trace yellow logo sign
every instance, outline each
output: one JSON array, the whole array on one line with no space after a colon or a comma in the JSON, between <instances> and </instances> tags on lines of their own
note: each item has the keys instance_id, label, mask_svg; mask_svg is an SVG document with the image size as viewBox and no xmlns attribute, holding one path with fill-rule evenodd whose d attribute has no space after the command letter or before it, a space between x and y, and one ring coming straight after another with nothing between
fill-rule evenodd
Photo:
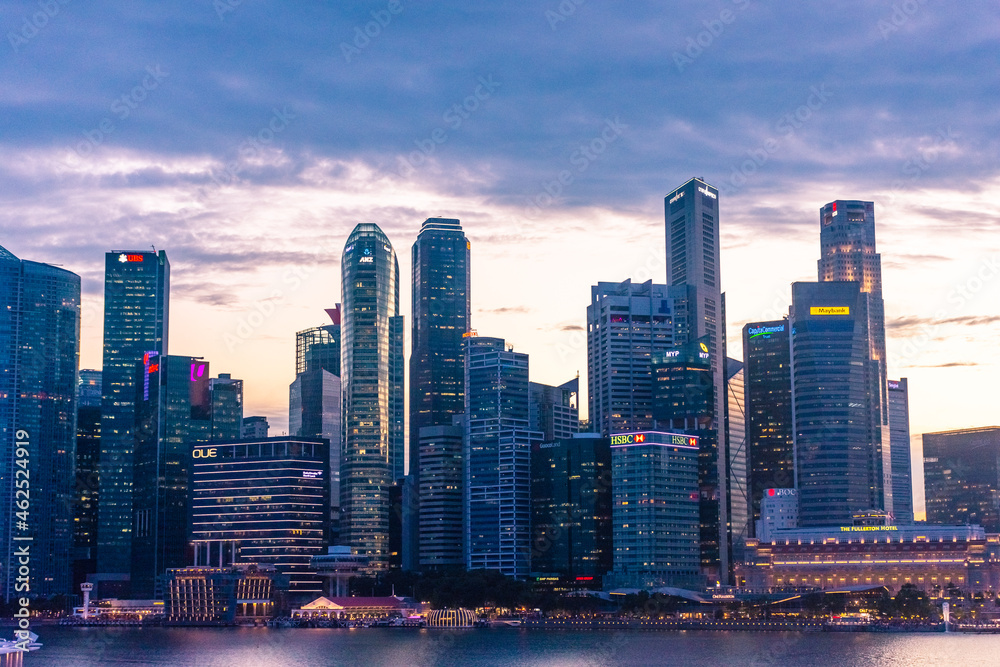
<instances>
[{"instance_id":1,"label":"yellow logo sign","mask_svg":"<svg viewBox=\"0 0 1000 667\"><path fill-rule=\"evenodd\" d=\"M706 353L709 352L707 345L704 343L699 343L701 350Z\"/></svg>"},{"instance_id":2,"label":"yellow logo sign","mask_svg":"<svg viewBox=\"0 0 1000 667\"><path fill-rule=\"evenodd\" d=\"M217 455L217 448L209 448L207 449L195 449L192 454L193 458L215 458Z\"/></svg>"},{"instance_id":3,"label":"yellow logo sign","mask_svg":"<svg viewBox=\"0 0 1000 667\"><path fill-rule=\"evenodd\" d=\"M848 306L832 307L827 307L819 306L810 308L810 315L850 315L850 309Z\"/></svg>"}]
</instances>

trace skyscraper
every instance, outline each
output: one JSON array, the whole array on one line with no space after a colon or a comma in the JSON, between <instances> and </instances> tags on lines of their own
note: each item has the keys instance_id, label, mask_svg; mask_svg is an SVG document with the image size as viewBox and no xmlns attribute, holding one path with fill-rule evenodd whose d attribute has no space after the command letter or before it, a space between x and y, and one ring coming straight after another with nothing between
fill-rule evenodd
<instances>
[{"instance_id":1,"label":"skyscraper","mask_svg":"<svg viewBox=\"0 0 1000 667\"><path fill-rule=\"evenodd\" d=\"M536 447L531 454L532 500L532 530L531 571L537 573L598 577L606 574L613 568L611 455L610 440L593 433L575 433L572 437L549 441Z\"/></svg>"},{"instance_id":2,"label":"skyscraper","mask_svg":"<svg viewBox=\"0 0 1000 667\"><path fill-rule=\"evenodd\" d=\"M404 529L404 562L411 568L423 559L416 553L419 548L421 470L419 466L421 429L431 426L451 426L453 417L464 411L464 360L462 348L463 337L470 329L470 246L458 219L430 218L422 223L420 231L412 247L412 312L410 371L410 416L408 458L409 489L406 506L407 520Z\"/></svg>"},{"instance_id":3,"label":"skyscraper","mask_svg":"<svg viewBox=\"0 0 1000 667\"><path fill-rule=\"evenodd\" d=\"M420 429L419 457L418 464L421 470L419 493L420 498L418 551L419 561L416 565L422 568L462 567L465 563L463 545L463 516L464 508L463 459L464 417L460 415L454 418L457 423L451 426L427 426Z\"/></svg>"},{"instance_id":4,"label":"skyscraper","mask_svg":"<svg viewBox=\"0 0 1000 667\"><path fill-rule=\"evenodd\" d=\"M727 358L725 367L727 380L727 402L726 431L728 435L729 457L729 490L728 507L730 526L732 556L729 562L734 563L742 560L745 540L751 536L749 473L748 452L746 441L745 380L745 368L741 361L731 358Z\"/></svg>"},{"instance_id":5,"label":"skyscraper","mask_svg":"<svg viewBox=\"0 0 1000 667\"><path fill-rule=\"evenodd\" d=\"M907 378L902 378L898 381L888 380L888 413L890 433L891 473L892 483L893 511L896 524L913 524L913 499L908 401L908 387Z\"/></svg>"},{"instance_id":6,"label":"skyscraper","mask_svg":"<svg viewBox=\"0 0 1000 667\"><path fill-rule=\"evenodd\" d=\"M105 277L103 369L100 475L99 524L97 566L99 573L128 573L131 566L133 463L136 388L140 363L147 352L155 352L161 357L166 357L169 307L169 264L165 251L113 251L106 254Z\"/></svg>"},{"instance_id":7,"label":"skyscraper","mask_svg":"<svg viewBox=\"0 0 1000 667\"><path fill-rule=\"evenodd\" d=\"M361 222L348 237L341 262L343 298L341 361L344 433L341 467L341 541L368 557L372 570L385 570L389 563L390 486L402 477L404 470L404 367L403 354L404 318L399 313L399 277L398 262L389 240L377 225Z\"/></svg>"},{"instance_id":8,"label":"skyscraper","mask_svg":"<svg viewBox=\"0 0 1000 667\"><path fill-rule=\"evenodd\" d=\"M699 445L718 450L713 455L717 469L713 476L720 499L728 499L730 495L730 453L726 427L727 392L725 371L726 347L725 303L721 288L720 249L720 203L718 190L699 178L692 178L665 196L667 285L671 287L685 286L691 291L686 299L690 330L678 343L700 340L708 347L713 390L712 425L718 436ZM719 561L719 580L727 584L731 578L729 554L731 549L730 519L727 501L719 503L718 527Z\"/></svg>"},{"instance_id":9,"label":"skyscraper","mask_svg":"<svg viewBox=\"0 0 1000 667\"><path fill-rule=\"evenodd\" d=\"M466 565L467 569L493 569L518 578L528 575L530 561L531 483L530 456L532 445L541 443L542 433L529 431L529 406L528 355L515 352L500 338L468 337L465 350L465 428L464 445L466 501L465 505Z\"/></svg>"},{"instance_id":10,"label":"skyscraper","mask_svg":"<svg viewBox=\"0 0 1000 667\"><path fill-rule=\"evenodd\" d=\"M795 481L794 440L791 385L790 329L787 319L783 320L747 323L743 330L746 439L748 449L751 509L753 522L761 519L761 502L766 490L774 488L793 488Z\"/></svg>"},{"instance_id":11,"label":"skyscraper","mask_svg":"<svg viewBox=\"0 0 1000 667\"><path fill-rule=\"evenodd\" d=\"M0 547L5 555L0 568L0 590L8 602L14 595L18 570L13 566L15 547L30 544L30 592L34 597L69 593L72 556L74 481L81 284L79 275L50 265L20 259L0 246L0 369L0 495ZM30 536L30 541L13 541ZM19 504L27 499L28 508Z\"/></svg>"},{"instance_id":12,"label":"skyscraper","mask_svg":"<svg viewBox=\"0 0 1000 667\"><path fill-rule=\"evenodd\" d=\"M970 524L980 525L989 533L1000 532L1000 425L923 434L925 497L927 522L931 524L965 525Z\"/></svg>"},{"instance_id":13,"label":"skyscraper","mask_svg":"<svg viewBox=\"0 0 1000 667\"><path fill-rule=\"evenodd\" d=\"M339 540L339 525L341 450L343 433L341 379L340 375L341 351L341 317L340 304L326 311L332 323L296 332L296 377L289 389L289 433L293 436L327 439L329 443L329 475L331 509L331 540Z\"/></svg>"},{"instance_id":14,"label":"skyscraper","mask_svg":"<svg viewBox=\"0 0 1000 667\"><path fill-rule=\"evenodd\" d=\"M621 283L599 283L591 288L591 304L587 307L588 375L589 418L592 430L606 436L613 432L648 430L653 427L653 404L650 359L658 353L673 348L676 339L684 339L688 332L687 287L672 290L663 285L654 285L651 280L638 285L626 280Z\"/></svg>"},{"instance_id":15,"label":"skyscraper","mask_svg":"<svg viewBox=\"0 0 1000 667\"><path fill-rule=\"evenodd\" d=\"M800 527L839 525L861 510L880 509L883 497L882 457L873 430L871 399L878 396L874 366L870 358L867 308L869 301L857 282L821 282L792 284L792 306L789 323L793 332L791 346L793 408L796 468Z\"/></svg>"},{"instance_id":16,"label":"skyscraper","mask_svg":"<svg viewBox=\"0 0 1000 667\"><path fill-rule=\"evenodd\" d=\"M243 418L243 380L233 379L229 373L221 374L217 378L209 379L209 390L211 402L211 440L235 440L241 437Z\"/></svg>"},{"instance_id":17,"label":"skyscraper","mask_svg":"<svg viewBox=\"0 0 1000 667\"><path fill-rule=\"evenodd\" d=\"M578 403L579 377L557 386L547 385L533 382L529 383L530 399L529 404L530 430L543 432L544 442L553 442L557 440L570 439L580 431Z\"/></svg>"},{"instance_id":18,"label":"skyscraper","mask_svg":"<svg viewBox=\"0 0 1000 667\"><path fill-rule=\"evenodd\" d=\"M873 412L872 439L878 455L883 459L882 469L885 477L879 482L884 494L872 505L890 512L894 512L891 473L891 456L888 411L886 342L880 256L876 251L874 202L850 200L838 200L827 204L820 209L821 240L821 257L818 261L819 281L855 281L859 283L861 292L867 296L867 320L869 359L875 367L871 408Z\"/></svg>"},{"instance_id":19,"label":"skyscraper","mask_svg":"<svg viewBox=\"0 0 1000 667\"><path fill-rule=\"evenodd\" d=\"M87 575L96 572L97 521L100 441L102 373L96 370L79 370L74 503L74 529L73 590L79 590L79 584L85 581Z\"/></svg>"},{"instance_id":20,"label":"skyscraper","mask_svg":"<svg viewBox=\"0 0 1000 667\"><path fill-rule=\"evenodd\" d=\"M136 388L134 472L131 583L133 596L148 599L163 596L165 570L189 565L187 525L189 498L188 478L192 446L210 441L214 430L213 397L208 363L199 358L173 355L163 357L151 351L138 365L142 380ZM227 426L217 430L232 432L235 425L229 406L224 406L223 422Z\"/></svg>"}]
</instances>

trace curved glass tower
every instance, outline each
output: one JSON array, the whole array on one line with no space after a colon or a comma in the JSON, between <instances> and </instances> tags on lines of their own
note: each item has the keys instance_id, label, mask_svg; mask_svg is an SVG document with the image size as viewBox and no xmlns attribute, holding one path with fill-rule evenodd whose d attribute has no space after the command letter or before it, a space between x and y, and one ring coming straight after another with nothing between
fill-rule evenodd
<instances>
[{"instance_id":1,"label":"curved glass tower","mask_svg":"<svg viewBox=\"0 0 1000 667\"><path fill-rule=\"evenodd\" d=\"M341 541L368 557L373 570L387 569L389 561L390 488L404 474L404 319L399 313L399 272L397 258L387 237L376 224L363 223L356 226L347 241L341 262L343 299L341 353L341 372L344 434L341 467Z\"/></svg>"}]
</instances>

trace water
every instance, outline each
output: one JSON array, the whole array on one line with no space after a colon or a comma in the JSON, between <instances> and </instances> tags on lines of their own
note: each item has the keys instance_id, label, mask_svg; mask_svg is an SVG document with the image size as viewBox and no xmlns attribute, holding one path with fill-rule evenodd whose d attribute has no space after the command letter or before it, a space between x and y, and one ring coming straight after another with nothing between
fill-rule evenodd
<instances>
[{"instance_id":1,"label":"water","mask_svg":"<svg viewBox=\"0 0 1000 667\"><path fill-rule=\"evenodd\" d=\"M1000 635L829 633L791 633L588 631L507 629L487 630L426 630L383 628L353 629L185 628L68 628L44 626L36 629L45 648L26 657L25 666L82 667L86 666L189 665L195 667L245 667L278 665L357 666L436 665L516 667L524 666L585 667L658 665L711 666L728 664L789 667L801 665L1000 665Z\"/></svg>"}]
</instances>

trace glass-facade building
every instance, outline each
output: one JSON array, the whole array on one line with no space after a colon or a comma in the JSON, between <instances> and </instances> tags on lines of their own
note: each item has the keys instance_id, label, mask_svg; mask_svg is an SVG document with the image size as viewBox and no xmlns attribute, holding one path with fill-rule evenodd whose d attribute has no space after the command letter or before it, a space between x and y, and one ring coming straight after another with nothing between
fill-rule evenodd
<instances>
[{"instance_id":1,"label":"glass-facade building","mask_svg":"<svg viewBox=\"0 0 1000 667\"><path fill-rule=\"evenodd\" d=\"M647 431L611 435L613 512L614 585L631 587L690 586L701 582L700 514L699 505L699 449L697 438L689 435Z\"/></svg>"},{"instance_id":2,"label":"glass-facade building","mask_svg":"<svg viewBox=\"0 0 1000 667\"><path fill-rule=\"evenodd\" d=\"M339 522L341 451L343 432L342 409L342 390L340 373L341 355L341 320L340 303L333 308L325 310L331 318L332 323L296 332L296 377L289 389L289 433L294 436L326 439L330 443L329 454L331 513L331 541L339 540Z\"/></svg>"},{"instance_id":3,"label":"glass-facade building","mask_svg":"<svg viewBox=\"0 0 1000 667\"><path fill-rule=\"evenodd\" d=\"M1000 533L1000 426L984 427L923 434L925 500L927 524L980 525L989 533Z\"/></svg>"},{"instance_id":4,"label":"glass-facade building","mask_svg":"<svg viewBox=\"0 0 1000 667\"><path fill-rule=\"evenodd\" d=\"M6 601L25 594L16 590L18 571L13 565L16 547L30 544L30 595L48 596L70 593L73 538L74 474L76 439L81 282L78 275L52 265L22 260L0 246L0 375L0 545L5 555L0 572L0 588ZM18 537L31 537L31 541L14 541Z\"/></svg>"},{"instance_id":5,"label":"glass-facade building","mask_svg":"<svg viewBox=\"0 0 1000 667\"><path fill-rule=\"evenodd\" d=\"M573 437L580 429L578 402L579 390L579 377L557 386L533 382L529 383L530 398L529 405L530 430L542 432L544 442L552 442Z\"/></svg>"},{"instance_id":6,"label":"glass-facade building","mask_svg":"<svg viewBox=\"0 0 1000 667\"><path fill-rule=\"evenodd\" d=\"M73 530L74 534L73 579L73 591L79 590L79 584L85 581L87 575L96 572L97 518L99 495L99 473L102 373L96 370L82 369L79 373L76 442Z\"/></svg>"},{"instance_id":7,"label":"glass-facade building","mask_svg":"<svg viewBox=\"0 0 1000 667\"><path fill-rule=\"evenodd\" d=\"M728 476L729 480L729 496L730 546L732 550L731 563L736 563L742 560L744 543L746 539L752 536L752 529L750 517L750 496L748 450L746 442L745 381L745 371L743 363L733 358L727 358L725 366L727 381L727 403L726 430L728 434L729 460Z\"/></svg>"},{"instance_id":8,"label":"glass-facade building","mask_svg":"<svg viewBox=\"0 0 1000 667\"><path fill-rule=\"evenodd\" d=\"M888 380L888 416L890 435L891 475L894 519L897 524L913 524L913 498L908 400L908 385L907 378L901 378L901 380Z\"/></svg>"},{"instance_id":9,"label":"glass-facade building","mask_svg":"<svg viewBox=\"0 0 1000 667\"><path fill-rule=\"evenodd\" d=\"M883 462L879 445L879 425L871 403L879 397L877 367L870 357L867 308L868 295L860 291L860 282L796 283L792 284L792 305L789 324L792 328L791 353L795 453L800 527L840 525L859 510L883 508Z\"/></svg>"},{"instance_id":10,"label":"glass-facade building","mask_svg":"<svg viewBox=\"0 0 1000 667\"><path fill-rule=\"evenodd\" d=\"M368 557L372 570L384 570L389 566L390 488L403 477L405 452L404 431L404 319L399 310L399 272L397 259L389 240L377 225L364 223L356 226L348 238L341 261L342 277L341 378L344 432L341 466L341 542Z\"/></svg>"},{"instance_id":11,"label":"glass-facade building","mask_svg":"<svg viewBox=\"0 0 1000 667\"><path fill-rule=\"evenodd\" d=\"M105 255L105 273L102 411L100 473L99 523L97 565L99 573L129 573L131 566L133 466L136 385L139 379L138 370L146 352L156 352L161 358L167 354L170 267L165 251L111 251Z\"/></svg>"},{"instance_id":12,"label":"glass-facade building","mask_svg":"<svg viewBox=\"0 0 1000 667\"><path fill-rule=\"evenodd\" d=\"M131 583L133 596L140 599L160 598L165 593L164 578L167 569L190 565L187 536L189 463L192 446L212 440L213 429L213 399L210 387L209 364L199 358L172 355L165 357L150 351L138 365L141 380L136 387L136 413L134 465Z\"/></svg>"},{"instance_id":13,"label":"glass-facade building","mask_svg":"<svg viewBox=\"0 0 1000 667\"><path fill-rule=\"evenodd\" d=\"M465 348L465 415L464 454L466 499L464 525L465 529L466 569L495 569L509 576L524 578L529 573L531 533L531 479L530 458L532 446L541 442L542 433L529 430L529 407L528 354L515 352L500 338L468 337Z\"/></svg>"},{"instance_id":14,"label":"glass-facade building","mask_svg":"<svg viewBox=\"0 0 1000 667\"><path fill-rule=\"evenodd\" d=\"M894 513L890 424L888 410L887 367L884 305L882 293L880 255L876 251L874 203L868 201L838 200L827 204L820 209L820 225L821 257L818 261L819 281L854 281L859 283L860 290L867 298L866 310L868 337L868 356L875 369L875 377L871 384L872 398L869 405L873 412L872 443L875 449L873 456L882 458L879 467L884 477L877 483L882 495L873 501L872 507Z\"/></svg>"},{"instance_id":15,"label":"glass-facade building","mask_svg":"<svg viewBox=\"0 0 1000 667\"><path fill-rule=\"evenodd\" d=\"M531 572L569 576L603 577L613 568L611 455L610 440L593 433L578 433L570 437L538 445L531 453L532 530Z\"/></svg>"},{"instance_id":16,"label":"glass-facade building","mask_svg":"<svg viewBox=\"0 0 1000 667\"><path fill-rule=\"evenodd\" d=\"M322 583L310 565L311 557L326 553L326 522L329 500L327 443L323 440L291 437L277 437L268 439L207 443L189 448L191 503L190 537L194 550L194 565L221 567L235 563L272 564L279 573L290 577L290 593L301 594L310 600L323 592Z\"/></svg>"},{"instance_id":17,"label":"glass-facade building","mask_svg":"<svg viewBox=\"0 0 1000 667\"><path fill-rule=\"evenodd\" d=\"M233 440L241 438L243 419L243 381L232 378L230 374L221 374L216 378L209 379L209 388L211 403L212 427L211 440Z\"/></svg>"},{"instance_id":18,"label":"glass-facade building","mask_svg":"<svg viewBox=\"0 0 1000 667\"><path fill-rule=\"evenodd\" d=\"M761 518L760 508L763 495L768 488L793 488L795 483L794 437L792 412L790 327L787 319L774 321L751 322L745 325L743 331L746 444L748 450L751 510L754 523Z\"/></svg>"},{"instance_id":19,"label":"glass-facade building","mask_svg":"<svg viewBox=\"0 0 1000 667\"><path fill-rule=\"evenodd\" d=\"M411 567L424 560L418 553L421 544L420 531L423 522L420 517L421 487L420 449L421 429L431 426L451 426L453 417L464 411L464 360L462 348L463 336L471 329L470 286L470 244L463 231L459 219L429 218L423 222L412 248L412 318L411 333L408 471L410 489L417 490L408 509L404 543L404 561ZM459 460L457 474L462 474Z\"/></svg>"},{"instance_id":20,"label":"glass-facade building","mask_svg":"<svg viewBox=\"0 0 1000 667\"><path fill-rule=\"evenodd\" d=\"M418 464L421 471L419 493L420 502L419 523L419 568L426 569L464 566L463 538L463 416L459 415L454 418L456 424L449 426L427 426L420 429L419 457Z\"/></svg>"}]
</instances>

